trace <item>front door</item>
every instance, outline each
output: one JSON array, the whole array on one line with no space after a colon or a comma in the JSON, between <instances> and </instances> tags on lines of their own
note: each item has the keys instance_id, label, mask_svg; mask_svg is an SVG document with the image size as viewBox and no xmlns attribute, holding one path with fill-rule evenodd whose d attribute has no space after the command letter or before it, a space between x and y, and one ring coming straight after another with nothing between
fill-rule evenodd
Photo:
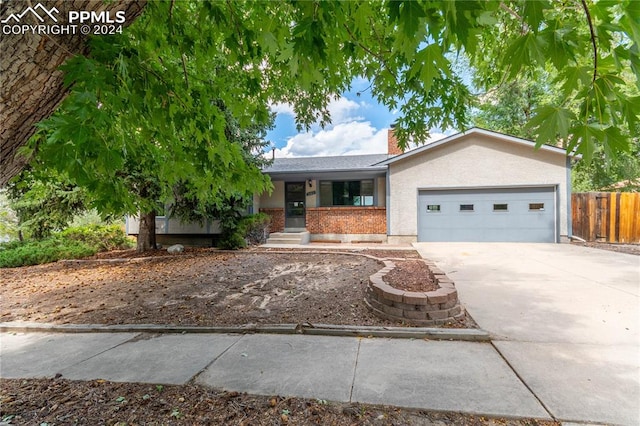
<instances>
[{"instance_id":1,"label":"front door","mask_svg":"<svg viewBox=\"0 0 640 426\"><path fill-rule=\"evenodd\" d=\"M305 182L285 182L285 228L292 228L303 229L306 227L305 214L305 200L306 196L305 191Z\"/></svg>"}]
</instances>

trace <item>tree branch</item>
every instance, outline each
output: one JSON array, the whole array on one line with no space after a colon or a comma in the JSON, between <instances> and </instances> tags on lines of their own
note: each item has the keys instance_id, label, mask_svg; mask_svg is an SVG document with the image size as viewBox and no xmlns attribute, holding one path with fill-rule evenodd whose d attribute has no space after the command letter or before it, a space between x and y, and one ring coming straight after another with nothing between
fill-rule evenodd
<instances>
[{"instance_id":1,"label":"tree branch","mask_svg":"<svg viewBox=\"0 0 640 426\"><path fill-rule=\"evenodd\" d=\"M187 70L186 65L186 61L185 54L182 54L181 57L184 75L187 89L189 88L189 83Z\"/></svg>"},{"instance_id":2,"label":"tree branch","mask_svg":"<svg viewBox=\"0 0 640 426\"><path fill-rule=\"evenodd\" d=\"M581 3L586 15L589 26L592 45L593 47L594 63L594 67L592 83L593 81L594 83L597 77L598 59L598 53L597 46L596 37L594 29L593 24L589 10L585 0L581 0Z\"/></svg>"},{"instance_id":3,"label":"tree branch","mask_svg":"<svg viewBox=\"0 0 640 426\"><path fill-rule=\"evenodd\" d=\"M171 0L169 11L169 21L172 34L174 34L174 29L172 20L173 16L174 0Z\"/></svg>"},{"instance_id":4,"label":"tree branch","mask_svg":"<svg viewBox=\"0 0 640 426\"><path fill-rule=\"evenodd\" d=\"M528 25L520 15L514 10L508 7L505 3L501 2L500 4L500 8L504 10L510 14L515 18L522 23L522 34L524 34L529 31L529 27Z\"/></svg>"},{"instance_id":5,"label":"tree branch","mask_svg":"<svg viewBox=\"0 0 640 426\"><path fill-rule=\"evenodd\" d=\"M361 48L368 53L379 60L384 66L385 70L389 72L398 84L397 76L392 73L385 59L381 54L377 54L367 47L360 42L355 35L351 30L348 25L344 24L344 28L346 29L349 36L352 40L354 42Z\"/></svg>"}]
</instances>

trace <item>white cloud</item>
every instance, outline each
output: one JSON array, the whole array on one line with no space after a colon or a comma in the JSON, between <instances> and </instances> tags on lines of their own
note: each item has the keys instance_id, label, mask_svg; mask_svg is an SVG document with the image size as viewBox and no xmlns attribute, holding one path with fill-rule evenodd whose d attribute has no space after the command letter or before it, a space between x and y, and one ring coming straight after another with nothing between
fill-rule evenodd
<instances>
[{"instance_id":1,"label":"white cloud","mask_svg":"<svg viewBox=\"0 0 640 426\"><path fill-rule=\"evenodd\" d=\"M331 156L364 154L385 153L387 148L387 129L377 130L368 122L361 122L354 121L338 124L329 129L308 132L299 134L289 139L286 146L280 149L276 149L276 158L291 157L322 156Z\"/></svg>"},{"instance_id":2,"label":"white cloud","mask_svg":"<svg viewBox=\"0 0 640 426\"><path fill-rule=\"evenodd\" d=\"M361 117L352 115L352 113L356 113L358 109L364 106L344 97L338 99L330 102L328 106L328 110L330 114L333 127L334 126L345 122L360 121L364 119Z\"/></svg>"},{"instance_id":3,"label":"white cloud","mask_svg":"<svg viewBox=\"0 0 640 426\"><path fill-rule=\"evenodd\" d=\"M295 117L295 113L292 105L288 103L277 103L275 104L271 104L270 107L271 111L276 113L279 114L286 114Z\"/></svg>"},{"instance_id":4,"label":"white cloud","mask_svg":"<svg viewBox=\"0 0 640 426\"><path fill-rule=\"evenodd\" d=\"M346 98L341 97L330 102L327 107L331 117L332 125L336 125L348 121L360 121L364 118L352 114L357 111L359 108L368 106L364 102L360 104ZM270 105L271 111L280 114L290 115L290 116L295 117L295 112L292 104L286 103L276 103Z\"/></svg>"},{"instance_id":5,"label":"white cloud","mask_svg":"<svg viewBox=\"0 0 640 426\"><path fill-rule=\"evenodd\" d=\"M387 152L387 128L378 129L360 115L363 110L371 106L365 102L357 102L341 97L329 103L328 107L332 121L330 125L323 129L318 125L313 125L310 131L290 137L284 147L275 150L276 158L320 156L358 155L363 154L379 154ZM291 104L278 103L271 106L272 111L282 114L295 115ZM426 143L430 143L447 136L441 133L433 133ZM264 155L270 157L272 152L268 152Z\"/></svg>"}]
</instances>

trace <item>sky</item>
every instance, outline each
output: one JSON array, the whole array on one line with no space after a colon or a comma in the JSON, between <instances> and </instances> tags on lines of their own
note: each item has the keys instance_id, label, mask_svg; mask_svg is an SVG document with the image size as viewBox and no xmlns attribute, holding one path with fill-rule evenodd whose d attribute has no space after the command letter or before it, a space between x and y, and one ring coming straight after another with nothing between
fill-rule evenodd
<instances>
[{"instance_id":1,"label":"sky","mask_svg":"<svg viewBox=\"0 0 640 426\"><path fill-rule=\"evenodd\" d=\"M323 128L316 124L307 132L298 132L295 125L295 116L290 104L276 104L271 107L277 114L275 128L267 134L267 138L276 149L275 154L276 158L319 156L330 156L387 153L387 130L397 117L397 111L391 111L386 107L377 103L371 96L370 91L366 90L370 83L364 79L357 79L352 82L352 88L338 99L330 103L328 107L333 122ZM432 129L431 140L436 140L454 133L450 130L444 134L438 129Z\"/></svg>"}]
</instances>

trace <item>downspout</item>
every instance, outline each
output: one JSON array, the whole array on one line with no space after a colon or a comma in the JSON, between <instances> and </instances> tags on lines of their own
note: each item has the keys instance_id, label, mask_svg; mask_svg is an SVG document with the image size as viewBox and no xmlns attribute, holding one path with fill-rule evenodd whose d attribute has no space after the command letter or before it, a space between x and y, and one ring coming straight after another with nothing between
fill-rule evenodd
<instances>
[{"instance_id":1,"label":"downspout","mask_svg":"<svg viewBox=\"0 0 640 426\"><path fill-rule=\"evenodd\" d=\"M386 189L385 187L386 195L386 223L387 241L388 243L388 238L391 234L390 221L390 205L391 201L390 190L390 168L388 164L385 176L386 178Z\"/></svg>"},{"instance_id":2,"label":"downspout","mask_svg":"<svg viewBox=\"0 0 640 426\"><path fill-rule=\"evenodd\" d=\"M567 236L570 242L574 238L572 232L572 203L571 199L572 191L572 176L571 178L572 163L571 156L568 155L566 158L566 193L567 201L566 199L567 217ZM586 242L580 238L575 238L584 242Z\"/></svg>"}]
</instances>

